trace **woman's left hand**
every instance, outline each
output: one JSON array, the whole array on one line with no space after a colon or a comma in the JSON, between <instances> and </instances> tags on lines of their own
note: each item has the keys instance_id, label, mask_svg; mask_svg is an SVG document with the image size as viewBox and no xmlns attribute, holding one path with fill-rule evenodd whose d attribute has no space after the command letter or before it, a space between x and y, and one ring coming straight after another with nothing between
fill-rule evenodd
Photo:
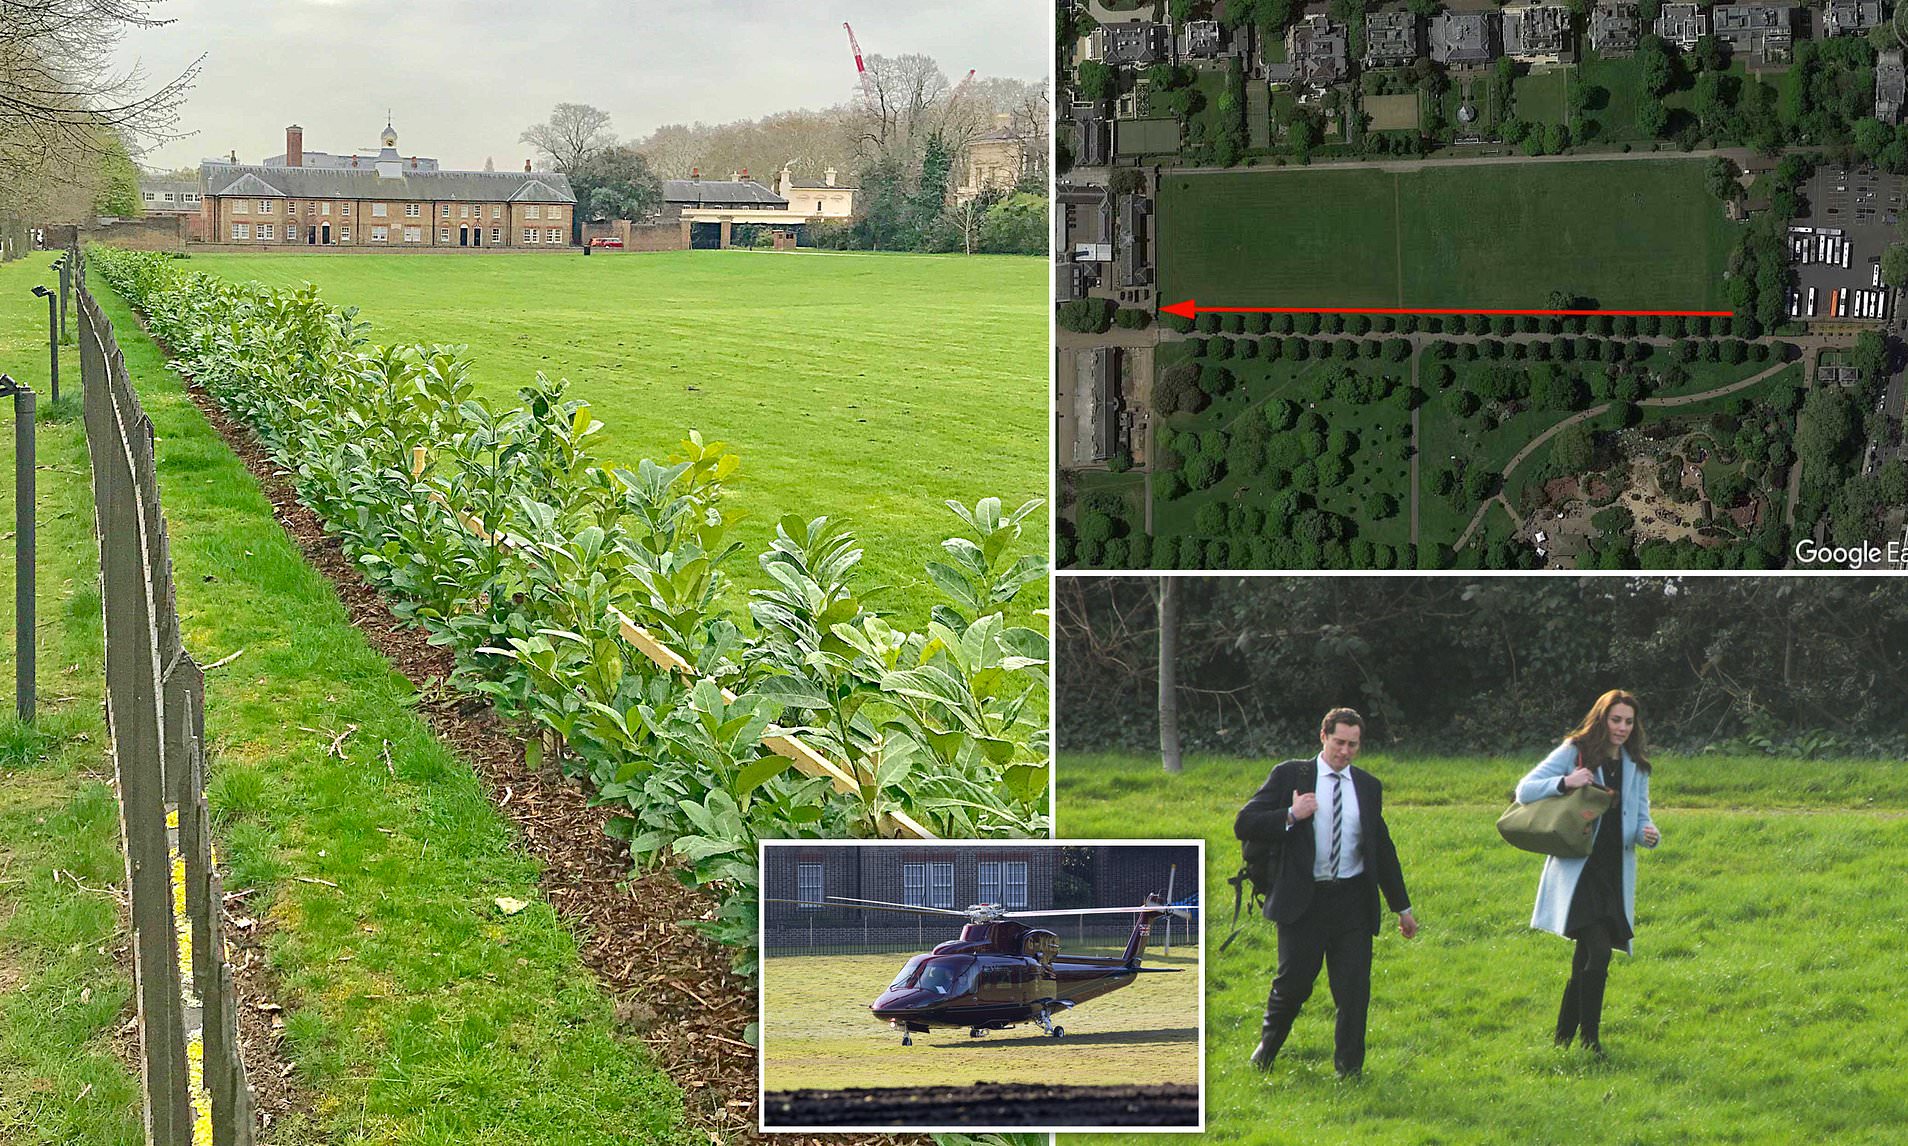
<instances>
[{"instance_id":1,"label":"woman's left hand","mask_svg":"<svg viewBox=\"0 0 1908 1146\"><path fill-rule=\"evenodd\" d=\"M1654 847L1660 842L1661 834L1654 825L1645 825L1642 830L1641 835L1642 842L1647 846Z\"/></svg>"}]
</instances>

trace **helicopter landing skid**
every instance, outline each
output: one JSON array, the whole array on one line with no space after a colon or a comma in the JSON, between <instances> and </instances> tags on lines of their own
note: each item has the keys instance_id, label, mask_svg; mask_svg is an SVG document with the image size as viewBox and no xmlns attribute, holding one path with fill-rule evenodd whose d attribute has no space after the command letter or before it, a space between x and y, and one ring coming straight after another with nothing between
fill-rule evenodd
<instances>
[{"instance_id":1,"label":"helicopter landing skid","mask_svg":"<svg viewBox=\"0 0 1908 1146\"><path fill-rule=\"evenodd\" d=\"M1049 1011L1043 1009L1035 1014L1034 1020L1046 1034L1054 1038L1064 1037L1064 1027L1054 1025Z\"/></svg>"}]
</instances>

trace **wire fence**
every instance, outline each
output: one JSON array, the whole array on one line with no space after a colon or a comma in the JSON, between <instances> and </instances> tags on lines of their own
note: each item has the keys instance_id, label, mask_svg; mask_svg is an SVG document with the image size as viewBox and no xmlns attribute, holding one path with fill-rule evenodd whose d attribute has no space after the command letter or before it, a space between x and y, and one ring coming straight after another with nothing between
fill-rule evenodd
<instances>
[{"instance_id":1,"label":"wire fence","mask_svg":"<svg viewBox=\"0 0 1908 1146\"><path fill-rule=\"evenodd\" d=\"M152 1146L252 1146L256 1119L237 1034L237 998L223 940L223 890L212 849L205 792L203 673L181 643L166 528L154 466L153 431L132 387L113 330L85 285L80 253L69 251L77 304L85 425L91 461L105 633L106 712L118 782L130 892L147 1142Z\"/></svg>"},{"instance_id":2,"label":"wire fence","mask_svg":"<svg viewBox=\"0 0 1908 1146\"><path fill-rule=\"evenodd\" d=\"M765 957L816 955L865 955L910 954L927 951L939 943L960 937L960 921L917 916L903 924L873 918L868 912L864 919L852 925L827 925L817 918L810 927L782 925L765 934L763 953ZM1133 921L1078 916L1027 921L1056 934L1065 951L1076 954L1119 954L1130 937ZM1153 923L1143 953L1144 959L1172 955L1196 956L1200 938L1196 908L1192 908L1190 920L1161 918Z\"/></svg>"}]
</instances>

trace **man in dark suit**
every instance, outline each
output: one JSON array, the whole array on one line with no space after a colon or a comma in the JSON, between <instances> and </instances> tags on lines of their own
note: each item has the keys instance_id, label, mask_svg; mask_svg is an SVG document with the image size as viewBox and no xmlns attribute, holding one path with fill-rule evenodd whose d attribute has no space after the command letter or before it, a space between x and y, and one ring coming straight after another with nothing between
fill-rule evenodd
<instances>
[{"instance_id":1,"label":"man in dark suit","mask_svg":"<svg viewBox=\"0 0 1908 1146\"><path fill-rule=\"evenodd\" d=\"M1251 1059L1262 1070L1270 1070L1323 965L1337 1010L1334 1062L1340 1077L1356 1077L1363 1068L1373 942L1383 919L1378 895L1399 915L1400 932L1408 940L1417 933L1397 854L1382 814L1382 787L1375 777L1350 765L1361 745L1363 719L1350 708L1334 708L1321 720L1321 753L1315 758L1279 764L1237 816L1235 835L1271 848L1278 870L1263 911L1278 927L1278 963L1264 1017L1260 1042Z\"/></svg>"}]
</instances>

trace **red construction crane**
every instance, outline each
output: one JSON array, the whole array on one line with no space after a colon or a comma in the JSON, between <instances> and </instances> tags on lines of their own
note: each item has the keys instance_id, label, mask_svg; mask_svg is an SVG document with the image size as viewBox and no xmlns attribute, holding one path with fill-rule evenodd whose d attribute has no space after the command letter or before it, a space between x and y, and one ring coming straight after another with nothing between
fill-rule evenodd
<instances>
[{"instance_id":1,"label":"red construction crane","mask_svg":"<svg viewBox=\"0 0 1908 1146\"><path fill-rule=\"evenodd\" d=\"M846 32L851 46L864 99L870 108L876 108L878 103L875 95L872 78L868 75L862 50L850 24L844 22L843 27Z\"/></svg>"}]
</instances>

